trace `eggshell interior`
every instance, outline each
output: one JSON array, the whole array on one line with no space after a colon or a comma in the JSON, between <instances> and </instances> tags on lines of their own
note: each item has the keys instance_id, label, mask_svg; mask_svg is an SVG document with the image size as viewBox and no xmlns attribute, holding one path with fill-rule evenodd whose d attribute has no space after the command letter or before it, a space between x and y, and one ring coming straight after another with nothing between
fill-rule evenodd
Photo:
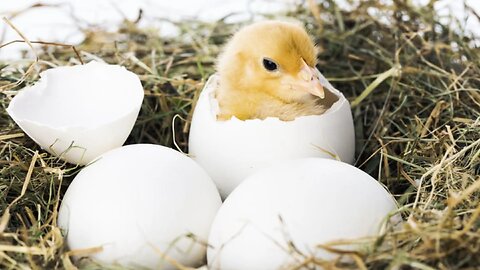
<instances>
[{"instance_id":1,"label":"eggshell interior","mask_svg":"<svg viewBox=\"0 0 480 270\"><path fill-rule=\"evenodd\" d=\"M45 150L69 162L77 164L86 164L108 150L121 146L127 138L137 118L144 95L142 86L138 76L122 67L115 65L109 65L97 62L91 62L84 65L52 68L41 73L41 78L35 85L24 88L13 98L7 110L9 114L26 133Z\"/></svg>"},{"instance_id":2,"label":"eggshell interior","mask_svg":"<svg viewBox=\"0 0 480 270\"><path fill-rule=\"evenodd\" d=\"M388 214L397 209L395 200L376 180L364 172L348 164L333 160L318 158L307 158L283 162L262 170L250 176L234 190L221 207L214 220L209 238L208 261L209 269L227 269L231 270L256 269L300 269L301 262L311 257L322 259L333 259L339 255L318 247L321 245L336 241L349 240L378 235L384 227ZM366 248L365 242L357 242L362 244L340 244L332 247L349 251ZM292 247L296 248L297 252Z\"/></svg>"},{"instance_id":3,"label":"eggshell interior","mask_svg":"<svg viewBox=\"0 0 480 270\"><path fill-rule=\"evenodd\" d=\"M58 223L65 233L68 246L71 250L102 247L102 251L89 255L94 259L108 264L117 263L135 269L178 269L162 258L162 253L184 266L198 266L202 263L206 253L206 248L204 244L207 240L211 223L222 201L214 184L206 172L191 159L172 149L158 145L138 144L117 148L101 156L98 160L84 168L75 178L64 195L59 212Z\"/></svg>"},{"instance_id":4,"label":"eggshell interior","mask_svg":"<svg viewBox=\"0 0 480 270\"><path fill-rule=\"evenodd\" d=\"M340 98L324 114L299 117L292 121L284 121L271 117L263 120L257 119L243 121L236 118L226 121L217 121L218 103L215 97L215 90L218 85L218 75L213 75L209 80L203 90L196 105L192 120L189 139L189 150L191 155L212 177L224 198L247 176L259 169L266 167L280 161L305 157L337 158L348 163L353 163L355 148L354 126L349 103L340 92L332 87L331 91Z\"/></svg>"}]
</instances>

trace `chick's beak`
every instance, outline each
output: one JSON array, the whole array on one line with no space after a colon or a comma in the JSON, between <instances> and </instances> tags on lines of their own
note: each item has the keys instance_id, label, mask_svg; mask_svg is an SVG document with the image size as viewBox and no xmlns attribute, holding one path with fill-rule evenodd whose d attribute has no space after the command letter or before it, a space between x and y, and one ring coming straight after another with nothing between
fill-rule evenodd
<instances>
[{"instance_id":1,"label":"chick's beak","mask_svg":"<svg viewBox=\"0 0 480 270\"><path fill-rule=\"evenodd\" d=\"M302 69L301 67L299 74L298 72L298 77L303 81L304 87L302 90L306 90L308 92L313 95L321 98L321 99L325 98L325 92L323 89L323 87L321 83L320 85L320 81L317 76L317 70L315 67L311 67L307 65L303 59L302 60Z\"/></svg>"},{"instance_id":2,"label":"chick's beak","mask_svg":"<svg viewBox=\"0 0 480 270\"><path fill-rule=\"evenodd\" d=\"M311 67L307 65L305 61L302 58L302 66L300 70L296 76L293 77L295 78L292 82L292 86L299 90L304 91L316 96L320 97L321 99L325 98L325 92L323 87L317 75L318 73L315 67Z\"/></svg>"}]
</instances>

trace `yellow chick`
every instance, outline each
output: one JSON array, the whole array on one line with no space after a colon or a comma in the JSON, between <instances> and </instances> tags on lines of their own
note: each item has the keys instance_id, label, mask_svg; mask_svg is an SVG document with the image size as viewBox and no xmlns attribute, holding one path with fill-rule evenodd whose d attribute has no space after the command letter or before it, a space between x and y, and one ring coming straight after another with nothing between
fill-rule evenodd
<instances>
[{"instance_id":1,"label":"yellow chick","mask_svg":"<svg viewBox=\"0 0 480 270\"><path fill-rule=\"evenodd\" d=\"M263 119L267 117L276 117L285 121L292 120L299 116L321 114L339 98L325 89L320 82L318 71L315 67L317 51L315 46L304 28L296 24L277 21L264 21L247 26L238 31L227 44L217 63L217 71L219 75L219 86L216 92L216 98L219 103L220 111L217 116L217 120L227 120L234 116L241 120L252 119Z\"/></svg>"}]
</instances>

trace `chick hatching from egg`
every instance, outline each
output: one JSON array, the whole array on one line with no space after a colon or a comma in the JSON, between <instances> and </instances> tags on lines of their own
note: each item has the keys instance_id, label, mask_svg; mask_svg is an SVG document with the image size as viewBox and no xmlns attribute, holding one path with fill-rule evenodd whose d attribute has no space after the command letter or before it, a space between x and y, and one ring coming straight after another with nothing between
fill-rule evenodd
<instances>
[{"instance_id":1,"label":"chick hatching from egg","mask_svg":"<svg viewBox=\"0 0 480 270\"><path fill-rule=\"evenodd\" d=\"M322 114L334 103L338 100L337 96L326 89L331 87L316 68L317 60L317 49L309 36L303 27L294 23L275 21L264 21L247 26L238 31L227 44L217 63L217 69L219 76L219 85L216 91L216 98L219 103L220 111L217 116L218 120L227 120L234 116L240 120L255 119L263 119L269 117L276 117L287 122L301 116Z\"/></svg>"},{"instance_id":2,"label":"chick hatching from egg","mask_svg":"<svg viewBox=\"0 0 480 270\"><path fill-rule=\"evenodd\" d=\"M282 161L306 157L337 158L350 164L354 161L355 145L354 128L350 105L342 93L333 87L315 67L316 61L316 53L315 46L306 32L302 27L291 23L269 21L252 24L238 31L226 46L217 63L217 73L212 75L206 83L196 103L191 123L189 138L189 153L209 174L215 182L223 198L229 195L245 178L261 169Z\"/></svg>"}]
</instances>

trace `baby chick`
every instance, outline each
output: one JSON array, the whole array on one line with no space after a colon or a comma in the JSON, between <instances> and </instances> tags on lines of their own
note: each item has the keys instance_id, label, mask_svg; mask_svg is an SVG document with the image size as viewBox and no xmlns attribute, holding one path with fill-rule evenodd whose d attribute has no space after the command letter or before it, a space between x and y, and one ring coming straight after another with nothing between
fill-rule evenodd
<instances>
[{"instance_id":1,"label":"baby chick","mask_svg":"<svg viewBox=\"0 0 480 270\"><path fill-rule=\"evenodd\" d=\"M217 120L227 120L234 116L241 120L271 117L276 117L285 121L292 120L299 116L321 114L339 98L324 88L319 78L320 74L315 67L317 62L316 57L317 52L314 44L302 26L291 23L276 21L264 21L247 26L237 32L227 44L217 63L217 69L219 76L219 84L216 94L220 109Z\"/></svg>"}]
</instances>

